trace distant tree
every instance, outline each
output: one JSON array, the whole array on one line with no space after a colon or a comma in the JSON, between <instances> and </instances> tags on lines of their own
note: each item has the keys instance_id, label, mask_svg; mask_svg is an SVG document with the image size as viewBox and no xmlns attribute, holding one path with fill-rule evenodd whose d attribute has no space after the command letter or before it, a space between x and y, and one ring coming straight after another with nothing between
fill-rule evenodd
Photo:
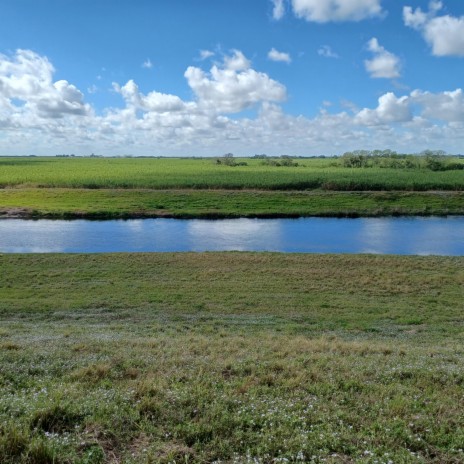
<instances>
[{"instance_id":1,"label":"distant tree","mask_svg":"<svg viewBox=\"0 0 464 464\"><path fill-rule=\"evenodd\" d=\"M216 164L222 164L228 166L247 166L247 162L237 162L235 161L233 153L226 153L220 158L216 159Z\"/></svg>"},{"instance_id":2,"label":"distant tree","mask_svg":"<svg viewBox=\"0 0 464 464\"><path fill-rule=\"evenodd\" d=\"M298 166L298 163L294 161L293 160L290 156L286 155L282 155L281 158L280 164L281 166L290 167L294 167Z\"/></svg>"}]
</instances>

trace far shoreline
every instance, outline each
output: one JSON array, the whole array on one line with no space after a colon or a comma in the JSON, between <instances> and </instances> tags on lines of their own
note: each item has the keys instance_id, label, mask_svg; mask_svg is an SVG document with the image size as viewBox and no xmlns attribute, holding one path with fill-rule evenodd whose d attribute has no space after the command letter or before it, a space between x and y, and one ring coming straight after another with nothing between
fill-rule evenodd
<instances>
[{"instance_id":1,"label":"far shoreline","mask_svg":"<svg viewBox=\"0 0 464 464\"><path fill-rule=\"evenodd\" d=\"M78 219L99 220L165 218L176 219L227 219L246 218L269 219L293 219L309 217L345 218L376 217L406 217L455 216L464 215L464 192L435 191L421 192L387 191L377 192L277 191L245 190L194 190L184 189L162 190L140 189L113 189L14 188L0 190L0 219Z\"/></svg>"}]
</instances>

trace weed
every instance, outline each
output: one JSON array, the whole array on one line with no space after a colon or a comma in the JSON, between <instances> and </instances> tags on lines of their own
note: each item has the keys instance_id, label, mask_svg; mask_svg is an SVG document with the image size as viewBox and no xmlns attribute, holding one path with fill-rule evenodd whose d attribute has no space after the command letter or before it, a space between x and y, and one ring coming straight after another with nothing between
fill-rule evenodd
<instances>
[{"instance_id":1,"label":"weed","mask_svg":"<svg viewBox=\"0 0 464 464\"><path fill-rule=\"evenodd\" d=\"M4 342L0 344L0 350L19 350L21 347L17 343L11 342Z\"/></svg>"},{"instance_id":2,"label":"weed","mask_svg":"<svg viewBox=\"0 0 464 464\"><path fill-rule=\"evenodd\" d=\"M73 379L78 380L83 380L91 382L98 382L104 379L109 377L111 374L111 367L109 364L101 363L97 363L84 367L80 368L74 371L71 375Z\"/></svg>"},{"instance_id":3,"label":"weed","mask_svg":"<svg viewBox=\"0 0 464 464\"><path fill-rule=\"evenodd\" d=\"M69 405L65 405L55 404L47 408L35 411L32 417L30 425L32 429L39 429L48 433L62 433L68 431L72 431L80 426L84 415L74 412Z\"/></svg>"},{"instance_id":4,"label":"weed","mask_svg":"<svg viewBox=\"0 0 464 464\"><path fill-rule=\"evenodd\" d=\"M3 425L0 429L0 461L5 463L8 462L12 462L19 459L28 447L29 445L29 435L12 423Z\"/></svg>"},{"instance_id":5,"label":"weed","mask_svg":"<svg viewBox=\"0 0 464 464\"><path fill-rule=\"evenodd\" d=\"M31 443L28 450L25 460L26 464L60 464L60 460L56 453L51 444L47 442L43 439L34 439Z\"/></svg>"}]
</instances>

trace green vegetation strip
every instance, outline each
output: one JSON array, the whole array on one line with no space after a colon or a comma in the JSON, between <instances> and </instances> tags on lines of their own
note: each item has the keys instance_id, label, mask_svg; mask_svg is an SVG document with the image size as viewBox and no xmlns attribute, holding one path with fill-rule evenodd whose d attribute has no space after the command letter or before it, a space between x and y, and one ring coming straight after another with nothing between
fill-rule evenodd
<instances>
[{"instance_id":1,"label":"green vegetation strip","mask_svg":"<svg viewBox=\"0 0 464 464\"><path fill-rule=\"evenodd\" d=\"M247 189L270 190L301 190L316 189L346 191L398 190L405 191L447 190L458 191L464 190L464 169L456 170L433 171L424 167L385 167L375 166L367 168L344 167L338 159L298 159L297 165L281 166L274 165L267 160L246 158L234 161L235 165L218 164L216 159L122 158L73 158L31 157L29 158L0 158L0 187L81 188L139 188L162 189L180 188L195 189ZM456 159L455 165L462 164L462 160Z\"/></svg>"},{"instance_id":2,"label":"green vegetation strip","mask_svg":"<svg viewBox=\"0 0 464 464\"><path fill-rule=\"evenodd\" d=\"M0 255L0 463L131 463L204 462L455 463L464 461L464 355L464 258L351 255L291 255L267 253L174 253L166 254L58 255Z\"/></svg>"},{"instance_id":3,"label":"green vegetation strip","mask_svg":"<svg viewBox=\"0 0 464 464\"><path fill-rule=\"evenodd\" d=\"M0 217L29 217L76 218L177 217L181 218L337 216L440 215L464 213L464 169L430 170L425 158L412 157L403 159L375 157L361 157L368 167L359 167L357 156L339 159L245 159L225 158L218 159L120 158L57 158L53 157L33 158L0 158ZM454 158L442 162L444 167L463 166L462 159ZM345 167L347 158L349 162L357 167Z\"/></svg>"},{"instance_id":4,"label":"green vegetation strip","mask_svg":"<svg viewBox=\"0 0 464 464\"><path fill-rule=\"evenodd\" d=\"M26 189L0 189L0 217L69 218L103 218L155 217L198 218L259 217L350 216L427 215L464 214L464 192L355 192L289 191L169 190L123 189Z\"/></svg>"}]
</instances>

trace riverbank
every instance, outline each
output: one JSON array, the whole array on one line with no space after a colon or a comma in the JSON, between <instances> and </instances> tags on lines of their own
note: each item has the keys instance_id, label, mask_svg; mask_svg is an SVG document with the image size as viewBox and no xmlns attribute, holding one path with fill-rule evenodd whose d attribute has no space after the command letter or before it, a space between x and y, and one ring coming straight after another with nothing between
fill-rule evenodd
<instances>
[{"instance_id":1,"label":"riverbank","mask_svg":"<svg viewBox=\"0 0 464 464\"><path fill-rule=\"evenodd\" d=\"M464 215L464 192L435 191L431 192L339 192L312 190L308 191L217 190L199 190L179 189L163 190L141 189L85 189L53 188L10 188L0 190L0 218L59 218L64 219L82 218L93 219L148 218L162 217L173 218L226 218L249 217L263 218L292 217L358 217Z\"/></svg>"},{"instance_id":2,"label":"riverbank","mask_svg":"<svg viewBox=\"0 0 464 464\"><path fill-rule=\"evenodd\" d=\"M463 258L280 254L268 253L164 253L159 254L41 255L0 255L0 347L3 365L0 374L0 460L5 463L46 462L123 462L127 463L172 462L268 462L285 459L291 462L461 462L464 458L464 422L462 414L463 354Z\"/></svg>"}]
</instances>

